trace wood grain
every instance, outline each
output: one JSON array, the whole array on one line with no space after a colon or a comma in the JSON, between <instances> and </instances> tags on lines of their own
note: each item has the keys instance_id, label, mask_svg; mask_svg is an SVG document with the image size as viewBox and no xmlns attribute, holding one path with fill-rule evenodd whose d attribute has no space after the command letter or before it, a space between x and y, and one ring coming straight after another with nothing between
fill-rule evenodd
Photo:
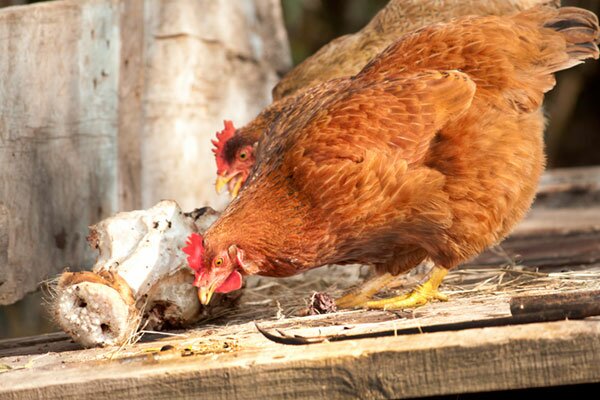
<instances>
[{"instance_id":1,"label":"wood grain","mask_svg":"<svg viewBox=\"0 0 600 400\"><path fill-rule=\"evenodd\" d=\"M119 211L129 211L142 208L141 195L142 197L141 179L142 163L140 151L144 131L143 96L145 75L144 60L144 0L131 0L123 2L123 8L120 18L120 33L121 47L119 83L119 114L118 155L119 187Z\"/></svg>"},{"instance_id":2,"label":"wood grain","mask_svg":"<svg viewBox=\"0 0 600 400\"><path fill-rule=\"evenodd\" d=\"M166 336L148 335L142 341L121 349L113 348L79 350L63 333L0 341L0 370L10 368L0 374L0 399L64 398L85 398L106 399L117 397L166 399L170 397L247 398L393 398L596 382L600 381L600 319L569 321L432 333L297 346L279 345L267 340L256 331L253 322L243 322L230 317L215 325L206 325ZM287 333L305 336L360 334L505 317L510 315L510 301L515 295L552 293L553 289L532 280L513 287L461 293L449 291L450 301L433 303L410 312L350 311L316 316L275 319L262 318L259 323L270 331L283 330ZM582 289L599 291L598 281L590 279L578 284L574 290L560 291L563 296L579 296Z\"/></svg>"},{"instance_id":3,"label":"wood grain","mask_svg":"<svg viewBox=\"0 0 600 400\"><path fill-rule=\"evenodd\" d=\"M236 126L242 126L261 111L271 100L270 90L278 80L277 70L288 63L289 57L279 1L275 0L216 1L210 0L170 0L144 2L144 90L142 98L144 120L139 152L142 167L140 172L141 206L146 208L165 198L176 199L184 211L208 205L221 210L229 200L226 194L218 196L214 189L216 168L210 142L216 131L223 129L223 119L232 120Z\"/></svg>"},{"instance_id":4,"label":"wood grain","mask_svg":"<svg viewBox=\"0 0 600 400\"><path fill-rule=\"evenodd\" d=\"M140 356L113 362L94 361L63 365L58 375L54 369L41 368L23 370L0 374L0 396L4 399L109 399L117 396L130 399L188 397L202 397L219 399L308 398L395 398L571 384L600 381L600 321L570 321L509 327L480 329L363 340L344 343L327 343L305 346L282 346L257 340L249 347L238 352L183 357L177 352Z\"/></svg>"}]
</instances>

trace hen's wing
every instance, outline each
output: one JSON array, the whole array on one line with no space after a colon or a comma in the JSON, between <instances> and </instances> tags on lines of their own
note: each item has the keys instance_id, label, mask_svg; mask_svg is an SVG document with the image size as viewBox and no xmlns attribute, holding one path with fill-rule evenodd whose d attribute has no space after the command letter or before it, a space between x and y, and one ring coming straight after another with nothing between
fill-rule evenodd
<instances>
[{"instance_id":1,"label":"hen's wing","mask_svg":"<svg viewBox=\"0 0 600 400\"><path fill-rule=\"evenodd\" d=\"M485 97L489 103L502 107L507 105L519 112L532 112L541 105L543 94L555 85L553 73L580 63L587 58L598 58L598 48L594 42L598 40L598 20L594 14L586 10L566 7L559 9L539 7L511 17L471 17L457 20L452 23L428 26L407 36L390 46L362 70L359 75L367 79L381 80L386 74L425 69L458 69L468 74L478 87L478 97Z\"/></svg>"},{"instance_id":2,"label":"hen's wing","mask_svg":"<svg viewBox=\"0 0 600 400\"><path fill-rule=\"evenodd\" d=\"M377 224L415 208L423 215L441 208L439 203L446 201L442 190L444 179L443 175L424 166L423 162L430 144L436 134L447 122L460 116L469 108L475 92L475 85L466 74L456 71L423 71L412 75L392 77L377 83L354 80L344 93L328 101L302 126L290 126L287 135L279 138L280 156L280 169L297 193L325 215L340 214L346 217L328 219L342 223L355 223L359 220Z\"/></svg>"}]
</instances>

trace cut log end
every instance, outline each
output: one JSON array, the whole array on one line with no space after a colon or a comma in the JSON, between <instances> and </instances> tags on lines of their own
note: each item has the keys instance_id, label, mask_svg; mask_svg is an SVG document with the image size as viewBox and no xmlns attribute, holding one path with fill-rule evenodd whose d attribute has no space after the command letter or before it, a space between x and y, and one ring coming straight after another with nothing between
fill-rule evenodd
<instances>
[{"instance_id":1,"label":"cut log end","mask_svg":"<svg viewBox=\"0 0 600 400\"><path fill-rule=\"evenodd\" d=\"M124 343L133 335L139 325L139 318L135 308L128 304L114 288L101 283L82 281L69 286L57 288L56 296L54 302L54 315L58 323L65 332L69 333L75 341L86 347L99 346L110 346Z\"/></svg>"},{"instance_id":2,"label":"cut log end","mask_svg":"<svg viewBox=\"0 0 600 400\"><path fill-rule=\"evenodd\" d=\"M65 272L58 278L54 298L51 302L54 316L60 326L77 342L86 347L121 345L133 339L138 328L142 324L149 329L182 328L199 321L214 318L232 307L240 294L217 296L208 308L200 305L196 289L193 285L194 273L187 265L185 254L181 250L190 234L197 231L201 233L219 216L214 210L207 208L184 214L175 201L166 200L149 209L120 213L91 226L88 241L92 247L98 250L98 259L92 271L76 272Z\"/></svg>"}]
</instances>

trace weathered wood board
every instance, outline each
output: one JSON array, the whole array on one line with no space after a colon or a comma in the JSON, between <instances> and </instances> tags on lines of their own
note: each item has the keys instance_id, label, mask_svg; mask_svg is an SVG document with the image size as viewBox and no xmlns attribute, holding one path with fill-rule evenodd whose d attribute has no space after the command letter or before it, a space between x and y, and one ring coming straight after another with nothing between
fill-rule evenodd
<instances>
[{"instance_id":1,"label":"weathered wood board","mask_svg":"<svg viewBox=\"0 0 600 400\"><path fill-rule=\"evenodd\" d=\"M585 167L553 170L548 171L543 175L538 191L537 198L532 209L511 235L501 244L499 249L486 252L471 262L471 264L492 266L500 264L522 263L526 265L542 267L581 264L589 264L600 261L600 167Z\"/></svg>"},{"instance_id":2,"label":"weathered wood board","mask_svg":"<svg viewBox=\"0 0 600 400\"><path fill-rule=\"evenodd\" d=\"M569 321L366 339L298 346L287 346L270 342L257 333L252 323L204 327L156 341L138 343L123 349L93 349L80 351L61 334L0 342L0 369L13 368L0 374L0 398L5 399L108 399L116 397L135 399L149 398L196 397L222 399L303 398L399 398L596 382L600 382L600 320L591 319L582 321ZM263 322L263 326L305 334L355 333L508 315L508 296L498 295L476 300L453 298L449 304L436 303L416 312L413 318L402 318L390 312L355 311L311 317L287 319Z\"/></svg>"},{"instance_id":3,"label":"weathered wood board","mask_svg":"<svg viewBox=\"0 0 600 400\"><path fill-rule=\"evenodd\" d=\"M275 0L214 1L210 0L85 0L69 0L0 9L0 144L0 304L12 303L67 266L76 269L91 265L93 254L86 246L87 226L121 210L148 207L165 198L177 199L186 210L209 204L217 207L225 202L213 190L215 168L209 142L226 117L241 125L254 117L270 100L270 90L290 62L279 2Z\"/></svg>"},{"instance_id":4,"label":"weathered wood board","mask_svg":"<svg viewBox=\"0 0 600 400\"><path fill-rule=\"evenodd\" d=\"M142 111L145 122L140 143L140 156L143 165L140 174L141 196L141 207L146 208L165 198L175 198L185 211L211 204L215 208L222 208L229 199L223 193L219 202L214 189L215 165L210 142L217 130L223 129L223 119L231 119L237 127L247 122L270 102L272 88L279 79L278 72L283 72L288 67L287 36L283 28L280 6L278 0L250 1L181 0L177 1L149 1L145 3L145 27L144 36L145 80Z\"/></svg>"}]
</instances>

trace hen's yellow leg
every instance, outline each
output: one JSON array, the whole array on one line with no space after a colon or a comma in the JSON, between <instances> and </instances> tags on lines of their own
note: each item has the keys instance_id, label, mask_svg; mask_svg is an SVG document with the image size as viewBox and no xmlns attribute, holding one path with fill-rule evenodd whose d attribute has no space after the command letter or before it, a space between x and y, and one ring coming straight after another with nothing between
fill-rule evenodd
<instances>
[{"instance_id":1,"label":"hen's yellow leg","mask_svg":"<svg viewBox=\"0 0 600 400\"><path fill-rule=\"evenodd\" d=\"M391 298L379 300L369 301L363 304L363 307L369 309L399 309L419 307L433 300L448 301L447 297L439 292L438 289L442 281L449 271L441 267L435 266L432 271L427 281L420 285L408 294Z\"/></svg>"},{"instance_id":2,"label":"hen's yellow leg","mask_svg":"<svg viewBox=\"0 0 600 400\"><path fill-rule=\"evenodd\" d=\"M338 308L354 308L363 306L366 303L376 294L389 283L396 279L397 277L387 273L376 277L369 280L359 287L340 298L335 301Z\"/></svg>"}]
</instances>

